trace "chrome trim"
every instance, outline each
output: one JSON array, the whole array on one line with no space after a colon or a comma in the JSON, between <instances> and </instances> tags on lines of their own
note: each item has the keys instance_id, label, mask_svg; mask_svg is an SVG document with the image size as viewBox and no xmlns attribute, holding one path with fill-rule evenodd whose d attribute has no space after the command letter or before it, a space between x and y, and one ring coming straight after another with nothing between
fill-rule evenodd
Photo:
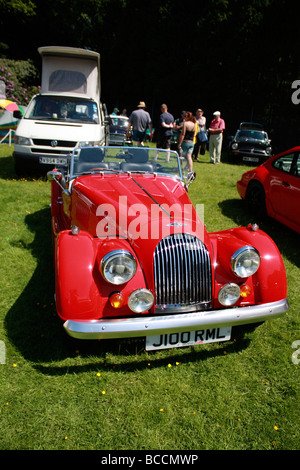
<instances>
[{"instance_id":1,"label":"chrome trim","mask_svg":"<svg viewBox=\"0 0 300 470\"><path fill-rule=\"evenodd\" d=\"M283 314L288 310L289 306L287 299L259 305L239 307L226 308L218 310L202 311L191 313L167 315L151 316L142 315L138 317L117 319L108 319L87 321L69 320L64 323L64 327L67 333L74 338L83 339L108 339L119 338L142 337L177 332L192 331L200 329L205 329L216 328L226 326L233 326L246 324L260 322L275 318Z\"/></svg>"},{"instance_id":2,"label":"chrome trim","mask_svg":"<svg viewBox=\"0 0 300 470\"><path fill-rule=\"evenodd\" d=\"M207 308L211 307L212 285L211 265L209 253L204 244L197 237L187 234L173 234L162 239L155 248L153 263L155 286L155 309L156 313L167 313L177 308L181 311L189 312L193 309Z\"/></svg>"}]
</instances>

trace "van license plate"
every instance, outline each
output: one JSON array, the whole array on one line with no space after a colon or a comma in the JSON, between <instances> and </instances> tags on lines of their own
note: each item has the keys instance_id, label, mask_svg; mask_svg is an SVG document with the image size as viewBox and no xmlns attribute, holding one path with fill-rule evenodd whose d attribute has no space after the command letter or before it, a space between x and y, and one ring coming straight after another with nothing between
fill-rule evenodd
<instances>
[{"instance_id":1,"label":"van license plate","mask_svg":"<svg viewBox=\"0 0 300 470\"><path fill-rule=\"evenodd\" d=\"M243 161L255 162L259 162L259 158L251 157L243 157Z\"/></svg>"},{"instance_id":2,"label":"van license plate","mask_svg":"<svg viewBox=\"0 0 300 470\"><path fill-rule=\"evenodd\" d=\"M67 159L63 158L47 157L40 157L39 161L41 164L62 165L67 165Z\"/></svg>"},{"instance_id":3,"label":"van license plate","mask_svg":"<svg viewBox=\"0 0 300 470\"><path fill-rule=\"evenodd\" d=\"M226 341L230 340L231 336L231 327L223 327L221 328L216 328L212 329L181 332L172 333L146 337L146 350L152 350L167 349L179 347L184 347L194 345L216 342Z\"/></svg>"}]
</instances>

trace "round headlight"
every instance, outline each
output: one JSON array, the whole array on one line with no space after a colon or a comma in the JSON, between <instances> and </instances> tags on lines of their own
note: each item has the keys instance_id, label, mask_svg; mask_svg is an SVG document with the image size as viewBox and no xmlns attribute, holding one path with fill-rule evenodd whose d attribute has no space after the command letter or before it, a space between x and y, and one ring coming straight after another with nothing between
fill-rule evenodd
<instances>
[{"instance_id":1,"label":"round headlight","mask_svg":"<svg viewBox=\"0 0 300 470\"><path fill-rule=\"evenodd\" d=\"M128 282L134 275L136 271L137 264L134 256L130 253L124 250L117 250L111 252L104 256L101 262L101 266L100 266L102 275L106 281L112 284L119 285Z\"/></svg>"},{"instance_id":2,"label":"round headlight","mask_svg":"<svg viewBox=\"0 0 300 470\"><path fill-rule=\"evenodd\" d=\"M231 259L231 264L233 272L238 276L244 278L248 277L254 274L258 270L260 263L260 256L258 252L255 248L249 246L245 246L235 252Z\"/></svg>"},{"instance_id":3,"label":"round headlight","mask_svg":"<svg viewBox=\"0 0 300 470\"><path fill-rule=\"evenodd\" d=\"M232 145L232 149L234 149L234 150L238 148L238 143L233 143Z\"/></svg>"},{"instance_id":4,"label":"round headlight","mask_svg":"<svg viewBox=\"0 0 300 470\"><path fill-rule=\"evenodd\" d=\"M218 294L218 299L220 303L221 304L225 306L231 306L236 303L240 296L240 289L238 285L234 283L231 283L227 284L221 288Z\"/></svg>"},{"instance_id":5,"label":"round headlight","mask_svg":"<svg viewBox=\"0 0 300 470\"><path fill-rule=\"evenodd\" d=\"M135 291L131 293L128 299L128 305L131 310L136 313L142 313L148 310L152 307L154 299L153 294L148 290L143 288Z\"/></svg>"}]
</instances>

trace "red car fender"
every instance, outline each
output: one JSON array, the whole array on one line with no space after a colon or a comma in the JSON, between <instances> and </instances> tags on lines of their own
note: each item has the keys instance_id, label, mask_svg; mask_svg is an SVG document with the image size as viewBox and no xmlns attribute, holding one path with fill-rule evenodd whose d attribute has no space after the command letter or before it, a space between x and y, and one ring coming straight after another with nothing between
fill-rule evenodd
<instances>
[{"instance_id":1,"label":"red car fender","mask_svg":"<svg viewBox=\"0 0 300 470\"><path fill-rule=\"evenodd\" d=\"M235 251L243 246L248 245L257 249L261 257L261 263L259 269L252 277L252 283L254 291L254 297L255 303L266 303L284 299L287 297L287 285L285 267L280 253L275 243L267 234L260 230L255 231L250 227L240 227L210 234L214 248L215 258L215 273L216 283L220 284L225 281L227 276L227 282L234 282L240 285L245 282L250 283L247 279L241 278L235 275L231 268L231 258Z\"/></svg>"},{"instance_id":2,"label":"red car fender","mask_svg":"<svg viewBox=\"0 0 300 470\"><path fill-rule=\"evenodd\" d=\"M99 302L96 285L94 281L92 272L95 264L96 254L93 238L86 232L81 231L80 236L72 235L70 231L63 231L59 233L56 241L55 260L55 276L56 298L56 305L59 316L65 320L73 316L81 317L83 311L88 319L93 314L95 309Z\"/></svg>"},{"instance_id":3,"label":"red car fender","mask_svg":"<svg viewBox=\"0 0 300 470\"><path fill-rule=\"evenodd\" d=\"M88 232L80 230L78 235L73 235L68 229L59 233L56 241L55 258L55 274L56 306L59 316L64 320L70 319L83 320L94 320L98 318L133 315L127 305L128 297L133 290L146 287L144 276L139 263L134 277L127 283L121 286L117 286L107 283L103 278L100 272L100 261L106 252L122 248L132 252L127 241L117 239L107 244L105 239L93 238ZM116 291L121 292L124 298L124 306L116 310L110 305L109 296Z\"/></svg>"}]
</instances>

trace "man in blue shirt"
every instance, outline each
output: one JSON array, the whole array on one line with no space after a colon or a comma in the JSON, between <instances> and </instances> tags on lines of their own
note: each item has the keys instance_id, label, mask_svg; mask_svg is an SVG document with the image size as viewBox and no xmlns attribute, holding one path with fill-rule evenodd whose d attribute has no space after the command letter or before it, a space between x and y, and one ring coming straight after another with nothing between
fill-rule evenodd
<instances>
[{"instance_id":1,"label":"man in blue shirt","mask_svg":"<svg viewBox=\"0 0 300 470\"><path fill-rule=\"evenodd\" d=\"M145 102L140 102L136 110L132 112L129 118L129 125L127 133L127 137L129 136L130 126L133 128L132 139L135 145L144 145L143 142L145 138L147 128L149 127L150 133L150 138L152 138L153 131L152 130L152 122L149 113L145 110L146 106Z\"/></svg>"},{"instance_id":2,"label":"man in blue shirt","mask_svg":"<svg viewBox=\"0 0 300 470\"><path fill-rule=\"evenodd\" d=\"M162 114L160 116L158 132L157 144L157 148L166 149L170 149L171 147L171 137L173 133L174 122L174 118L172 114L168 112L168 108L166 104L162 104L161 106L161 110Z\"/></svg>"}]
</instances>

